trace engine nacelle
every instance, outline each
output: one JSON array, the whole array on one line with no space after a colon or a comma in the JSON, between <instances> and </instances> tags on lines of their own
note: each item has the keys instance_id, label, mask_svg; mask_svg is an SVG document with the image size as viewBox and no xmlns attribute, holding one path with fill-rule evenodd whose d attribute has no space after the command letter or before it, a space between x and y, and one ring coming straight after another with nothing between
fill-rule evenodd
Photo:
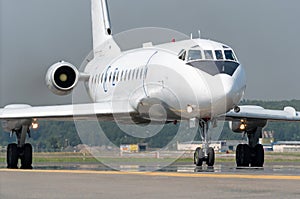
<instances>
[{"instance_id":1,"label":"engine nacelle","mask_svg":"<svg viewBox=\"0 0 300 199\"><path fill-rule=\"evenodd\" d=\"M229 126L232 131L237 133L250 132L256 131L257 127L265 127L267 123L267 120L252 120L240 119L242 120L237 120L231 121L229 122Z\"/></svg>"},{"instance_id":2,"label":"engine nacelle","mask_svg":"<svg viewBox=\"0 0 300 199\"><path fill-rule=\"evenodd\" d=\"M62 61L57 63L56 63L49 68L46 75L45 79L47 86L54 94L61 95L66 95L72 92L72 91L77 84L79 80L79 73L76 67L71 64L67 62Z\"/></svg>"}]
</instances>

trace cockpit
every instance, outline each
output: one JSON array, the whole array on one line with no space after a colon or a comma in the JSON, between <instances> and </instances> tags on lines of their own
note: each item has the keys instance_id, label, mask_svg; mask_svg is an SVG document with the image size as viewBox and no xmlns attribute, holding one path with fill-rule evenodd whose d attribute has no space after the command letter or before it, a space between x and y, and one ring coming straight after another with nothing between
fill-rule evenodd
<instances>
[{"instance_id":1,"label":"cockpit","mask_svg":"<svg viewBox=\"0 0 300 199\"><path fill-rule=\"evenodd\" d=\"M183 49L179 52L178 57L180 59L186 62L186 64L197 68L212 75L221 74L219 73L224 73L229 75L232 76L235 71L238 67L239 65L238 60L233 51L233 50L226 46L222 46L222 49L203 49L198 45L197 45L187 49Z\"/></svg>"},{"instance_id":2,"label":"cockpit","mask_svg":"<svg viewBox=\"0 0 300 199\"><path fill-rule=\"evenodd\" d=\"M234 50L229 49L211 50L204 50L199 48L201 47L197 46L194 46L188 50L182 49L179 54L179 59L181 59L188 62L196 60L223 60L234 61L238 62L238 61L233 51Z\"/></svg>"}]
</instances>

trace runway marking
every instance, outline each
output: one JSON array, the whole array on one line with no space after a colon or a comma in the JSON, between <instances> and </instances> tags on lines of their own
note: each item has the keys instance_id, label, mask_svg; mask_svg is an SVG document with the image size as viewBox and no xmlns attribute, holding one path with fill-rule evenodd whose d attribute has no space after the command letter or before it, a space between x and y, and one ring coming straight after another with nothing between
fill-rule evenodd
<instances>
[{"instance_id":1,"label":"runway marking","mask_svg":"<svg viewBox=\"0 0 300 199\"><path fill-rule=\"evenodd\" d=\"M278 175L261 175L253 174L255 175L243 174L223 174L201 173L185 173L163 172L136 172L114 171L100 171L78 170L18 170L4 169L0 169L0 172L8 172L29 173L59 173L80 174L87 174L108 175L137 175L146 176L177 177L181 177L202 178L222 178L227 179L231 178L236 179L249 179L280 180L300 180L300 176Z\"/></svg>"}]
</instances>

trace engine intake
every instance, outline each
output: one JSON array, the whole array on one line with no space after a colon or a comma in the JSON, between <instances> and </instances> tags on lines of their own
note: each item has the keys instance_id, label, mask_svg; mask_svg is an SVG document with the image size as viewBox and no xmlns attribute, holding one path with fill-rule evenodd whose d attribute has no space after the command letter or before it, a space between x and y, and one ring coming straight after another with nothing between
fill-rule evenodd
<instances>
[{"instance_id":1,"label":"engine intake","mask_svg":"<svg viewBox=\"0 0 300 199\"><path fill-rule=\"evenodd\" d=\"M46 75L46 79L45 80L48 88L54 93L58 95L66 95L72 92L72 91L77 84L79 80L79 73L76 67L71 64L67 62L62 61L57 63L56 63L49 68Z\"/></svg>"}]
</instances>

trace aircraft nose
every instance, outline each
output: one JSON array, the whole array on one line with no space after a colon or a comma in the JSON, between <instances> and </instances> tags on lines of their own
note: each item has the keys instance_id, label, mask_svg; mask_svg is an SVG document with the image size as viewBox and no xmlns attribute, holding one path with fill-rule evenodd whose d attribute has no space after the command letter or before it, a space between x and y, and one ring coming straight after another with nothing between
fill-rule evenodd
<instances>
[{"instance_id":1,"label":"aircraft nose","mask_svg":"<svg viewBox=\"0 0 300 199\"><path fill-rule=\"evenodd\" d=\"M227 108L228 109L232 108L235 105L237 105L244 94L244 89L246 88L241 85L243 84L238 84L236 79L231 76L225 76L225 75L221 77L222 84L224 91L224 100L226 100Z\"/></svg>"},{"instance_id":2,"label":"aircraft nose","mask_svg":"<svg viewBox=\"0 0 300 199\"><path fill-rule=\"evenodd\" d=\"M214 115L222 114L226 112L233 107L234 97L234 79L229 75L225 74L221 74L213 76L209 75L203 75L204 74L199 72L199 77L198 75L197 83L193 82L192 83L195 93L197 97L197 107L200 108L195 110L200 111L200 115L204 117L210 117Z\"/></svg>"}]
</instances>

